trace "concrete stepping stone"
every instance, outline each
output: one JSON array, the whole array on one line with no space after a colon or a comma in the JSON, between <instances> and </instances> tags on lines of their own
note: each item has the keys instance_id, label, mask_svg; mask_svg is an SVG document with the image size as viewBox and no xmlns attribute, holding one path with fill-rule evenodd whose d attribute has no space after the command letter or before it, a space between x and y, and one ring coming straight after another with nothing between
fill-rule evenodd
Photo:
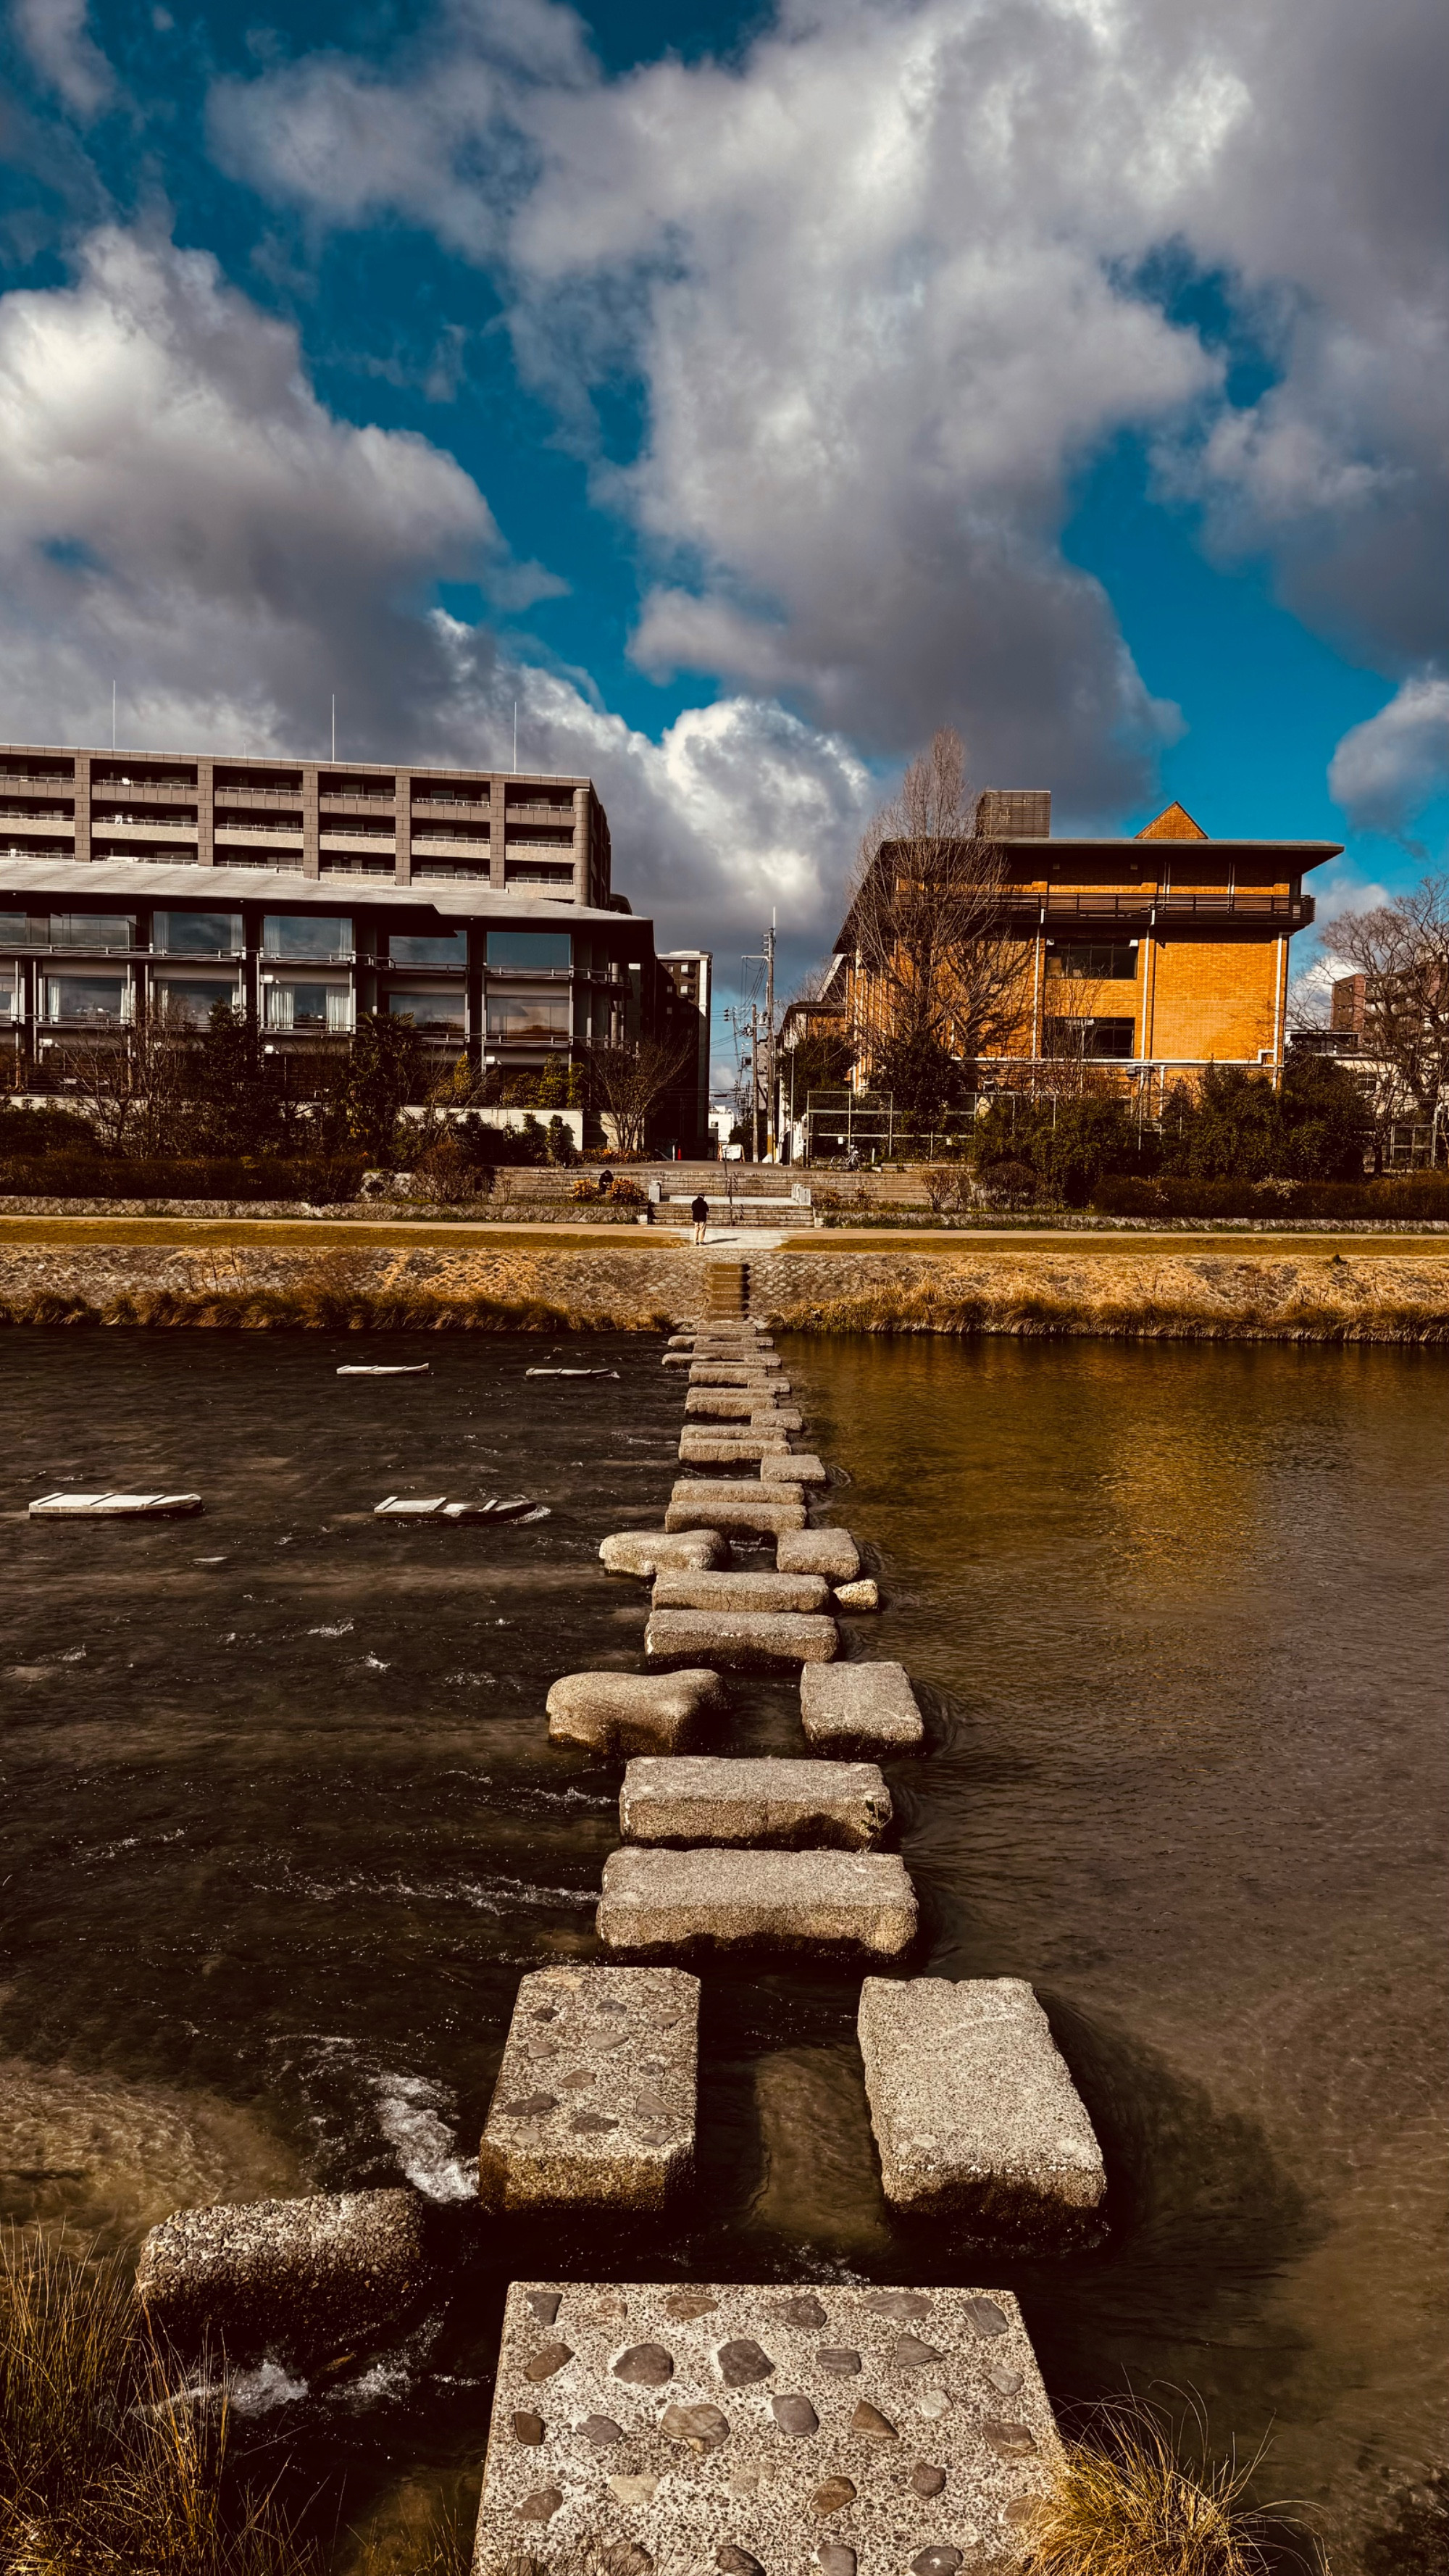
<instances>
[{"instance_id":1,"label":"concrete stepping stone","mask_svg":"<svg viewBox=\"0 0 1449 2576\"><path fill-rule=\"evenodd\" d=\"M658 2209L692 2170L696 2128L699 1981L675 1968L558 1967L537 1971L522 1978L480 2146L480 2196L485 2207L500 2212L567 2204Z\"/></svg>"},{"instance_id":2,"label":"concrete stepping stone","mask_svg":"<svg viewBox=\"0 0 1449 2576\"><path fill-rule=\"evenodd\" d=\"M551 1686L546 1704L550 1740L612 1753L674 1752L699 1735L707 1721L722 1716L728 1707L723 1686L714 1670L698 1668L644 1675L604 1671L584 1672L562 1677Z\"/></svg>"},{"instance_id":3,"label":"concrete stepping stone","mask_svg":"<svg viewBox=\"0 0 1449 2576\"><path fill-rule=\"evenodd\" d=\"M645 1630L645 1655L651 1664L700 1665L707 1661L748 1668L766 1668L779 1664L824 1664L839 1652L838 1630L832 1617L818 1615L711 1608L702 1610L657 1608L652 1611Z\"/></svg>"},{"instance_id":4,"label":"concrete stepping stone","mask_svg":"<svg viewBox=\"0 0 1449 2576\"><path fill-rule=\"evenodd\" d=\"M1016 1979L958 1981L925 1976L903 1982L866 1978L858 2007L858 2035L886 2196L902 2208L958 2210L1014 2234L1047 2238L1100 2204L1107 2186L1103 2159L1095 2133L1031 1985Z\"/></svg>"},{"instance_id":5,"label":"concrete stepping stone","mask_svg":"<svg viewBox=\"0 0 1449 2576\"><path fill-rule=\"evenodd\" d=\"M833 1583L852 1583L860 1576L861 1561L857 1545L849 1532L842 1529L823 1528L793 1531L782 1534L777 1543L776 1564L780 1572L821 1574Z\"/></svg>"},{"instance_id":6,"label":"concrete stepping stone","mask_svg":"<svg viewBox=\"0 0 1449 2576\"><path fill-rule=\"evenodd\" d=\"M917 1928L916 1898L904 1865L896 1854L831 1850L791 1851L694 1847L683 1850L626 1846L611 1853L605 1865L596 1929L606 1949L619 1954L654 1954L698 1942L717 1946L848 1947L877 1957L897 1958L909 1947Z\"/></svg>"},{"instance_id":7,"label":"concrete stepping stone","mask_svg":"<svg viewBox=\"0 0 1449 2576\"><path fill-rule=\"evenodd\" d=\"M783 1432L798 1434L804 1429L804 1417L798 1409L784 1405L770 1407L757 1405L750 1417L752 1427L760 1428L771 1426Z\"/></svg>"},{"instance_id":8,"label":"concrete stepping stone","mask_svg":"<svg viewBox=\"0 0 1449 2576\"><path fill-rule=\"evenodd\" d=\"M661 1570L653 1591L654 1609L732 1610L818 1613L827 1611L832 1594L826 1579L811 1575L793 1575L772 1571L685 1571Z\"/></svg>"},{"instance_id":9,"label":"concrete stepping stone","mask_svg":"<svg viewBox=\"0 0 1449 2576\"><path fill-rule=\"evenodd\" d=\"M766 1457L790 1458L787 1434L771 1430L732 1430L721 1427L701 1430L686 1428L680 1439L678 1453L681 1464L700 1466L760 1463Z\"/></svg>"},{"instance_id":10,"label":"concrete stepping stone","mask_svg":"<svg viewBox=\"0 0 1449 2576\"><path fill-rule=\"evenodd\" d=\"M775 1373L783 1367L778 1357L771 1356L767 1359L746 1364L726 1361L693 1361L689 1373L690 1384L730 1387L765 1388L783 1394L790 1393L790 1383Z\"/></svg>"},{"instance_id":11,"label":"concrete stepping stone","mask_svg":"<svg viewBox=\"0 0 1449 2576\"><path fill-rule=\"evenodd\" d=\"M904 1667L891 1661L866 1661L812 1667L801 1675L801 1709L804 1732L810 1744L832 1752L869 1752L882 1748L905 1750L919 1746L925 1733L921 1714Z\"/></svg>"},{"instance_id":12,"label":"concrete stepping stone","mask_svg":"<svg viewBox=\"0 0 1449 2576\"><path fill-rule=\"evenodd\" d=\"M141 2248L135 2286L149 2321L184 2351L224 2341L228 2356L242 2361L266 2353L304 2368L347 2351L369 2348L394 2332L416 2312L435 2280L437 2247L431 2242L430 2204L415 2190L396 2188L235 2204L217 2204L179 2211L151 2230Z\"/></svg>"},{"instance_id":13,"label":"concrete stepping stone","mask_svg":"<svg viewBox=\"0 0 1449 2576\"><path fill-rule=\"evenodd\" d=\"M868 1849L880 1841L893 1816L890 1795L877 1765L781 1758L643 1757L628 1763L620 1799L620 1829L626 1841L645 1844L734 1845Z\"/></svg>"},{"instance_id":14,"label":"concrete stepping stone","mask_svg":"<svg viewBox=\"0 0 1449 2576\"><path fill-rule=\"evenodd\" d=\"M651 1581L664 1570L699 1571L719 1567L727 1561L728 1549L719 1533L708 1529L687 1532L639 1531L611 1534L602 1540L598 1554L607 1571L618 1575L639 1577Z\"/></svg>"},{"instance_id":15,"label":"concrete stepping stone","mask_svg":"<svg viewBox=\"0 0 1449 2576\"><path fill-rule=\"evenodd\" d=\"M759 1481L718 1479L676 1482L664 1519L667 1532L712 1528L724 1533L743 1530L768 1536L805 1529L806 1514L798 1485L776 1494L764 1491Z\"/></svg>"},{"instance_id":16,"label":"concrete stepping stone","mask_svg":"<svg viewBox=\"0 0 1449 2576\"><path fill-rule=\"evenodd\" d=\"M139 1493L107 1492L86 1494L55 1493L33 1500L28 1507L28 1517L81 1518L176 1518L197 1516L203 1509L202 1497L194 1493Z\"/></svg>"},{"instance_id":17,"label":"concrete stepping stone","mask_svg":"<svg viewBox=\"0 0 1449 2576\"><path fill-rule=\"evenodd\" d=\"M624 2576L700 2571L698 2576L857 2576L993 2576L1027 2561L1033 2510L1062 2464L1062 2446L1016 2299L999 2289L875 2288L859 2283L688 2284L515 2281L507 2291L472 2576L511 2576L526 2556L540 2571L604 2567Z\"/></svg>"},{"instance_id":18,"label":"concrete stepping stone","mask_svg":"<svg viewBox=\"0 0 1449 2576\"><path fill-rule=\"evenodd\" d=\"M761 1400L752 1390L691 1385L685 1397L685 1417L748 1423L757 1409L764 1409Z\"/></svg>"},{"instance_id":19,"label":"concrete stepping stone","mask_svg":"<svg viewBox=\"0 0 1449 2576\"><path fill-rule=\"evenodd\" d=\"M786 1479L802 1485L811 1484L817 1485L829 1482L828 1470L818 1456L811 1453L770 1451L760 1459L760 1473L762 1478L770 1480Z\"/></svg>"}]
</instances>

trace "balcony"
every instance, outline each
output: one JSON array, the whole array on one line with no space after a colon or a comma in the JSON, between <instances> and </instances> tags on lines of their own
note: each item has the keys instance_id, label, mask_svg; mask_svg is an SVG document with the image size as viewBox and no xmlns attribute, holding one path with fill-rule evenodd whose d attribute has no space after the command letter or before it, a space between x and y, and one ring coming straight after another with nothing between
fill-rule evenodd
<instances>
[{"instance_id":1,"label":"balcony","mask_svg":"<svg viewBox=\"0 0 1449 2576\"><path fill-rule=\"evenodd\" d=\"M1010 909L1055 923L1063 920L1118 921L1146 921L1154 916L1180 920L1216 921L1234 925L1270 921L1295 929L1312 922L1315 911L1313 898L1252 889L1166 890L1033 890L1021 887L1009 896Z\"/></svg>"}]
</instances>

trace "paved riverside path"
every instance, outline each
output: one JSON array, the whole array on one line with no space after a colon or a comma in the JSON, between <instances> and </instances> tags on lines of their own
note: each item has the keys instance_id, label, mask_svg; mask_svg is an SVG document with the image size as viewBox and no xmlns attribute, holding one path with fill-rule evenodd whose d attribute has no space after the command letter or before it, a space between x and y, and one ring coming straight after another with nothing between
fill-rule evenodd
<instances>
[{"instance_id":1,"label":"paved riverside path","mask_svg":"<svg viewBox=\"0 0 1449 2576\"><path fill-rule=\"evenodd\" d=\"M474 2576L510 2576L526 2556L542 2567L610 2566L640 2576L647 2570L852 2576L938 2576L1013 2568L1027 2557L1031 2513L1063 2456L1048 2398L1014 2297L995 2288L898 2288L836 2283L762 2284L515 2282L508 2291L473 2563Z\"/></svg>"}]
</instances>

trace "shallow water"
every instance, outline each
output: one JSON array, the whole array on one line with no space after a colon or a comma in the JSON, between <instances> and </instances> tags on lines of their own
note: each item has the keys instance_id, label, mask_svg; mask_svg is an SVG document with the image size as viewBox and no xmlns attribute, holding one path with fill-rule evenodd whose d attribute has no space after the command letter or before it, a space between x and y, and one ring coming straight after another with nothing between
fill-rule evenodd
<instances>
[{"instance_id":1,"label":"shallow water","mask_svg":"<svg viewBox=\"0 0 1449 2576\"><path fill-rule=\"evenodd\" d=\"M428 1357L428 1379L337 1380L360 1345L311 1336L11 1334L0 1340L5 1548L0 2129L0 2213L131 2242L167 2208L215 2197L410 2179L441 2202L457 2243L450 2298L408 2346L320 2401L258 2386L253 2424L355 2514L380 2495L478 2461L502 2283L530 2272L974 2279L1016 2288L1059 2404L1157 2384L1202 2395L1217 2439L1275 2437L1263 2490L1311 2503L1343 2566L1444 2448L1443 1710L1449 1659L1449 1368L1433 1354L1071 1345L813 1342L786 1350L819 1446L855 1480L838 1510L876 1550L890 1607L854 1630L857 1650L899 1656L927 1688L931 1750L891 1775L926 1920L921 1967L1035 1982L1102 2134L1113 2179L1106 2242L1055 2261L1003 2259L890 2218L876 2187L844 1968L759 1963L707 1970L699 2189L670 2224L482 2227L471 2204L473 2155L521 1968L592 1950L591 1905L615 1828L616 1771L546 1745L541 1700L558 1671L637 1657L645 1597L597 1568L601 1532L656 1521L671 1478L682 1399L651 1342L558 1347L558 1360L610 1358L619 1380L528 1380L546 1345L369 1337L367 1359ZM206 1517L148 1528L26 1523L26 1500L61 1484L196 1485ZM535 1493L552 1517L504 1529L376 1524L370 1506L389 1490ZM797 1748L793 1694L781 1684L738 1684L734 1750Z\"/></svg>"}]
</instances>

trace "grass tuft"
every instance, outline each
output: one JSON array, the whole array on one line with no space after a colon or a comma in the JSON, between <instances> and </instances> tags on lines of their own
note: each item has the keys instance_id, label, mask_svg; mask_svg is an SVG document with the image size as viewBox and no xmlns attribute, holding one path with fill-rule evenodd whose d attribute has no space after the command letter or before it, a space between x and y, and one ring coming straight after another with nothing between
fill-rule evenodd
<instances>
[{"instance_id":1,"label":"grass tuft","mask_svg":"<svg viewBox=\"0 0 1449 2576\"><path fill-rule=\"evenodd\" d=\"M1259 2462L1186 2457L1182 2434L1155 2408L1134 2404L1101 2410L1088 2437L1069 2446L1053 2486L1031 2520L1030 2576L1266 2576L1271 2563L1264 2516L1243 2501Z\"/></svg>"}]
</instances>

